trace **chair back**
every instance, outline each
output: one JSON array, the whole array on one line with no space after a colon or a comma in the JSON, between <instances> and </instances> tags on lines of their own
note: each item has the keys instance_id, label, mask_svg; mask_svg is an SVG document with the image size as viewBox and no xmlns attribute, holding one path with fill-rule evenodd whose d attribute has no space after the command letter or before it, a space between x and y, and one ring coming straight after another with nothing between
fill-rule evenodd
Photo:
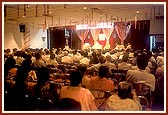
<instances>
[{"instance_id":1,"label":"chair back","mask_svg":"<svg viewBox=\"0 0 168 115\"><path fill-rule=\"evenodd\" d=\"M145 81L141 81L133 84L133 88L135 89L137 96L142 96L146 97L149 103L149 107L153 106L152 105L152 93L151 89L149 85L147 85Z\"/></svg>"},{"instance_id":2,"label":"chair back","mask_svg":"<svg viewBox=\"0 0 168 115\"><path fill-rule=\"evenodd\" d=\"M141 104L142 108L143 111L147 109L148 108L150 108L148 99L144 96L138 96L139 102Z\"/></svg>"},{"instance_id":3,"label":"chair back","mask_svg":"<svg viewBox=\"0 0 168 115\"><path fill-rule=\"evenodd\" d=\"M95 102L98 109L101 110L105 110L105 106L107 99L111 96L111 92L110 91L96 90L90 90L92 94L95 98Z\"/></svg>"}]
</instances>

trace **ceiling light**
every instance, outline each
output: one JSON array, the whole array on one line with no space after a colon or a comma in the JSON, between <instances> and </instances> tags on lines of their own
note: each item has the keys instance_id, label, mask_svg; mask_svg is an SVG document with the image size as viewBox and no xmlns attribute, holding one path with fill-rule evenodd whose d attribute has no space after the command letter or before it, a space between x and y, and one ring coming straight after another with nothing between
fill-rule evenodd
<instances>
[{"instance_id":1,"label":"ceiling light","mask_svg":"<svg viewBox=\"0 0 168 115\"><path fill-rule=\"evenodd\" d=\"M83 6L83 9L87 9L86 5L84 8Z\"/></svg>"},{"instance_id":2,"label":"ceiling light","mask_svg":"<svg viewBox=\"0 0 168 115\"><path fill-rule=\"evenodd\" d=\"M139 11L139 10L137 10L136 12L138 15Z\"/></svg>"}]
</instances>

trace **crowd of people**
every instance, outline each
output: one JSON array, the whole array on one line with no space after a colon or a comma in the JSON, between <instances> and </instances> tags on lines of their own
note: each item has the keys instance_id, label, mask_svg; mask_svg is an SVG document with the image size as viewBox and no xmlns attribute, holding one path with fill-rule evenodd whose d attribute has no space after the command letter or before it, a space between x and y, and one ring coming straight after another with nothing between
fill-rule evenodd
<instances>
[{"instance_id":1,"label":"crowd of people","mask_svg":"<svg viewBox=\"0 0 168 115\"><path fill-rule=\"evenodd\" d=\"M124 49L108 49L104 50L100 49L82 49L84 50L68 49L68 50L59 48L59 49L54 48L50 49L30 49L19 50L15 48L11 51L10 49L5 49L4 52L4 106L5 111L39 111L43 110L64 111L143 111L142 106L134 88L134 83L144 81L144 84L151 88L153 101L151 106L146 108L153 110L164 110L164 52L152 52L145 49L135 51L129 47ZM112 70L127 70L123 80L115 79ZM99 91L104 92L108 92L111 94L106 98L97 98ZM157 99L159 96L160 100Z\"/></svg>"}]
</instances>

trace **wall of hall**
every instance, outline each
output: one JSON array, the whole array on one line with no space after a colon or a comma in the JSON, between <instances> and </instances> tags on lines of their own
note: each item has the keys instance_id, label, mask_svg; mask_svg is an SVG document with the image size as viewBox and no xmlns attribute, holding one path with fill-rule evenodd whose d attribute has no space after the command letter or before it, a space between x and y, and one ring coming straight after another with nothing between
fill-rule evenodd
<instances>
[{"instance_id":1,"label":"wall of hall","mask_svg":"<svg viewBox=\"0 0 168 115\"><path fill-rule=\"evenodd\" d=\"M19 24L15 23L4 23L4 34L2 40L2 44L5 50L6 49L8 48L11 49L15 48L22 49L24 45L23 38L23 33L20 32L19 28ZM37 25L33 27L32 25L29 27L30 31L30 47L33 48L47 48L47 31L43 31L43 29L39 29L39 27ZM155 20L150 20L150 30L149 34L164 34L164 20L162 19L157 19ZM44 40L43 42L41 37L46 37L45 42Z\"/></svg>"},{"instance_id":2,"label":"wall of hall","mask_svg":"<svg viewBox=\"0 0 168 115\"><path fill-rule=\"evenodd\" d=\"M20 32L19 24L13 23L4 23L4 34L2 40L4 42L2 42L4 46L4 49L7 49L8 48L12 50L13 48L22 49L24 46L24 33L22 32ZM34 26L34 27L27 25L26 24L26 29L27 27L30 31L30 48L47 48L47 31L43 31L43 29L39 29L38 27ZM45 41L43 41L41 37L46 37Z\"/></svg>"}]
</instances>

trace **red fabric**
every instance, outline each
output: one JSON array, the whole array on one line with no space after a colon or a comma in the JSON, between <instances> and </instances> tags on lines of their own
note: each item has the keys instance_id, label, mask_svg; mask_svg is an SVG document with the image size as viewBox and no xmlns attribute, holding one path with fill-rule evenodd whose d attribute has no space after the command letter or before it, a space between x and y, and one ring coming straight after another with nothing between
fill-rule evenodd
<instances>
[{"instance_id":1,"label":"red fabric","mask_svg":"<svg viewBox=\"0 0 168 115\"><path fill-rule=\"evenodd\" d=\"M131 25L130 27L130 25L125 25L125 23L121 22L120 22L115 25L115 29L121 41L121 44L124 44L124 40L125 40L130 30Z\"/></svg>"}]
</instances>

